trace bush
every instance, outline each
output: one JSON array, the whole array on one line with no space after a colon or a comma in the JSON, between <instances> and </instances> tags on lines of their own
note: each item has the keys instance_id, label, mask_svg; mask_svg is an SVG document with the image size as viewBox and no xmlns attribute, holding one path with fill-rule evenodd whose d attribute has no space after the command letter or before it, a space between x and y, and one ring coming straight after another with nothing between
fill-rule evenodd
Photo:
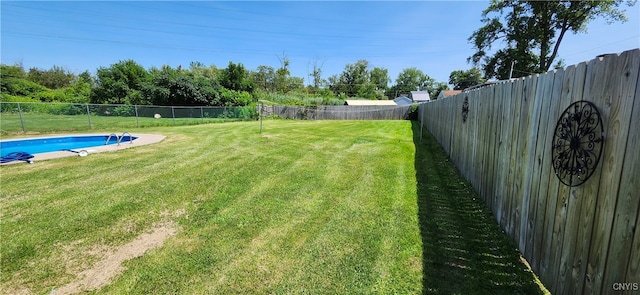
<instances>
[{"instance_id":1,"label":"bush","mask_svg":"<svg viewBox=\"0 0 640 295\"><path fill-rule=\"evenodd\" d=\"M419 107L417 103L413 103L410 108L408 113L406 117L407 120L417 120L418 118L418 109Z\"/></svg>"},{"instance_id":2,"label":"bush","mask_svg":"<svg viewBox=\"0 0 640 295\"><path fill-rule=\"evenodd\" d=\"M123 106L118 106L113 109L112 115L117 116L127 117L131 116L135 116L135 106L125 105L121 105Z\"/></svg>"}]
</instances>

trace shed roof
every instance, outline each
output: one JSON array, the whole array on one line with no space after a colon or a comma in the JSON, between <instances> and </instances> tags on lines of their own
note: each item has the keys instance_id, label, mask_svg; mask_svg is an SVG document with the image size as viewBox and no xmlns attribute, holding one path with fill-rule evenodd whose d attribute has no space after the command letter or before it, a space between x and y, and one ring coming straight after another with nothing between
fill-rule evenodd
<instances>
[{"instance_id":1,"label":"shed roof","mask_svg":"<svg viewBox=\"0 0 640 295\"><path fill-rule=\"evenodd\" d=\"M456 95L462 92L461 90L443 90L442 92L445 98L446 97Z\"/></svg>"},{"instance_id":2,"label":"shed roof","mask_svg":"<svg viewBox=\"0 0 640 295\"><path fill-rule=\"evenodd\" d=\"M404 105L408 105L412 104L412 100L409 98L405 96L401 96L399 97L398 97L393 100L396 104L401 106Z\"/></svg>"},{"instance_id":3,"label":"shed roof","mask_svg":"<svg viewBox=\"0 0 640 295\"><path fill-rule=\"evenodd\" d=\"M438 99L440 99L456 95L463 92L461 91L463 90L443 90L439 92Z\"/></svg>"},{"instance_id":4,"label":"shed roof","mask_svg":"<svg viewBox=\"0 0 640 295\"><path fill-rule=\"evenodd\" d=\"M420 102L429 101L430 99L430 97L428 91L411 91L411 97L414 102Z\"/></svg>"},{"instance_id":5,"label":"shed roof","mask_svg":"<svg viewBox=\"0 0 640 295\"><path fill-rule=\"evenodd\" d=\"M354 106L395 106L398 104L392 100L345 100L345 105Z\"/></svg>"}]
</instances>

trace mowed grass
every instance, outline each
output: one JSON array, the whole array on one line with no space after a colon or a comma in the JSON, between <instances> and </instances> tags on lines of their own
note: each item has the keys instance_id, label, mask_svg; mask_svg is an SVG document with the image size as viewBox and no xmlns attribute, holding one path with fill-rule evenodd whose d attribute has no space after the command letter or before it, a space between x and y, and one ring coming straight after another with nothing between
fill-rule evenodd
<instances>
[{"instance_id":1,"label":"mowed grass","mask_svg":"<svg viewBox=\"0 0 640 295\"><path fill-rule=\"evenodd\" d=\"M467 190L450 189L450 185L427 184L432 181L463 182L443 160L426 161L424 149L436 148L414 140L415 127L408 121L264 121L263 134L258 134L258 122L244 122L144 129L144 133L161 133L168 137L161 143L113 152L1 167L0 221L1 293L31 292L43 295L76 280L82 271L91 268L110 253L161 224L174 224L177 233L166 240L163 245L123 264L123 271L106 286L91 293L100 294L407 294L497 293L509 294L540 292L534 277L519 260L514 245L501 233L478 202L472 201ZM435 194L440 201L442 194L454 194L451 204L459 201L468 214L480 214L478 231L489 231L488 236L456 237L473 252L469 260L487 254L492 263L468 263L464 266L473 270L473 280L465 268L449 268L447 247L438 240L452 241L446 223L470 222L471 217L442 213L428 200ZM423 165L438 166L426 174L415 169ZM429 175L441 169L449 176L439 179ZM478 238L497 239L488 249Z\"/></svg>"}]
</instances>

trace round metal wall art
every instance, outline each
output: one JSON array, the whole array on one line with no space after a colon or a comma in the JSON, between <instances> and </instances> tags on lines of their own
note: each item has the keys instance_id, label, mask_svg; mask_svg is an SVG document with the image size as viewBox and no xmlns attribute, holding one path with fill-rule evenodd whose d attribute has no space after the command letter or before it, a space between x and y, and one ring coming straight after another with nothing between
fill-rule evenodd
<instances>
[{"instance_id":1,"label":"round metal wall art","mask_svg":"<svg viewBox=\"0 0 640 295\"><path fill-rule=\"evenodd\" d=\"M467 120L469 111L469 104L468 97L465 97L463 102L462 109L462 118L464 124Z\"/></svg>"},{"instance_id":2,"label":"round metal wall art","mask_svg":"<svg viewBox=\"0 0 640 295\"><path fill-rule=\"evenodd\" d=\"M578 101L570 105L562 114L558 120L555 129L552 146L552 156L553 166L555 173L562 183L571 187L578 186L584 183L594 172L600 160L604 138L603 123L599 112L594 104L586 101Z\"/></svg>"}]
</instances>

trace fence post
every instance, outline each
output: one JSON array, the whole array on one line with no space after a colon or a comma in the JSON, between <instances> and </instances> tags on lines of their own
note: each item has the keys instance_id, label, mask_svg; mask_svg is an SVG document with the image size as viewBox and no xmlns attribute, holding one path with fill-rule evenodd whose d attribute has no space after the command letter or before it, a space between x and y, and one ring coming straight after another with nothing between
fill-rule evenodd
<instances>
[{"instance_id":1,"label":"fence post","mask_svg":"<svg viewBox=\"0 0 640 295\"><path fill-rule=\"evenodd\" d=\"M139 125L139 118L138 114L137 105L134 105L136 118L136 124L137 128L141 127Z\"/></svg>"},{"instance_id":2,"label":"fence post","mask_svg":"<svg viewBox=\"0 0 640 295\"><path fill-rule=\"evenodd\" d=\"M226 114L227 116L226 111L226 104L223 108L222 122L224 123L225 122Z\"/></svg>"},{"instance_id":3,"label":"fence post","mask_svg":"<svg viewBox=\"0 0 640 295\"><path fill-rule=\"evenodd\" d=\"M89 105L87 104L85 105L86 107L88 118L89 125L90 129L92 129L92 125L90 115Z\"/></svg>"},{"instance_id":4,"label":"fence post","mask_svg":"<svg viewBox=\"0 0 640 295\"><path fill-rule=\"evenodd\" d=\"M174 126L175 124L175 115L174 108L172 105L171 108L173 120Z\"/></svg>"},{"instance_id":5,"label":"fence post","mask_svg":"<svg viewBox=\"0 0 640 295\"><path fill-rule=\"evenodd\" d=\"M201 113L202 122L204 123L204 118L203 107L200 107Z\"/></svg>"},{"instance_id":6,"label":"fence post","mask_svg":"<svg viewBox=\"0 0 640 295\"><path fill-rule=\"evenodd\" d=\"M21 124L23 132L24 133L26 133L26 131L23 118L21 109L20 104L21 103L17 103L17 105L19 113Z\"/></svg>"}]
</instances>

